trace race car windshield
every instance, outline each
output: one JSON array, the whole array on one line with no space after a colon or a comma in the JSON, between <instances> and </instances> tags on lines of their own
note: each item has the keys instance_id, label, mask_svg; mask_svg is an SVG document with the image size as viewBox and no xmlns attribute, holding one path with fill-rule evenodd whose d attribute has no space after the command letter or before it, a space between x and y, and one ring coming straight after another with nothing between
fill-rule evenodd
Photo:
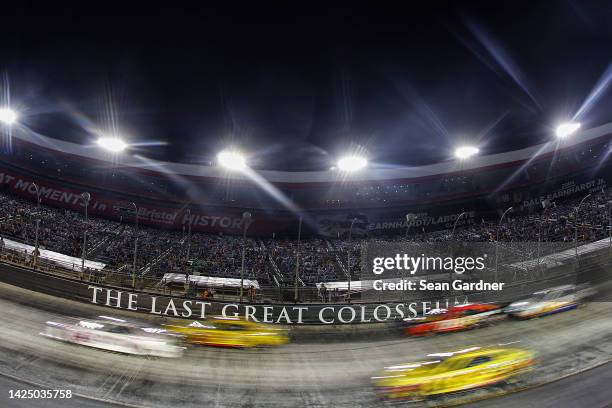
<instances>
[{"instance_id":1,"label":"race car windshield","mask_svg":"<svg viewBox=\"0 0 612 408\"><path fill-rule=\"evenodd\" d=\"M563 290L561 290L552 292L547 295L546 298L547 299L557 299L564 296L567 296L573 293L573 290L567 289Z\"/></svg>"},{"instance_id":2,"label":"race car windshield","mask_svg":"<svg viewBox=\"0 0 612 408\"><path fill-rule=\"evenodd\" d=\"M487 363L491 361L493 359L489 356L477 356L479 357L475 357L466 367L472 367Z\"/></svg>"},{"instance_id":3,"label":"race car windshield","mask_svg":"<svg viewBox=\"0 0 612 408\"><path fill-rule=\"evenodd\" d=\"M112 326L107 329L108 332L118 334L126 334L130 333L130 328L129 328L125 326Z\"/></svg>"},{"instance_id":4,"label":"race car windshield","mask_svg":"<svg viewBox=\"0 0 612 408\"><path fill-rule=\"evenodd\" d=\"M547 298L550 298L550 293L537 293L533 295L530 300L534 302L542 301L543 300Z\"/></svg>"}]
</instances>

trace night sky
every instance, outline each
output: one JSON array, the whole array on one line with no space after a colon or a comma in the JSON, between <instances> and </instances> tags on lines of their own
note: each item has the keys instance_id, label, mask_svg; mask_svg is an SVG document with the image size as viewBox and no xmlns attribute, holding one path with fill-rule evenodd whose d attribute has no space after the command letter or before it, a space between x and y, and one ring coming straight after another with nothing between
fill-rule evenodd
<instances>
[{"instance_id":1,"label":"night sky","mask_svg":"<svg viewBox=\"0 0 612 408\"><path fill-rule=\"evenodd\" d=\"M332 7L306 2L218 2L174 9L174 1L160 9L152 2L140 4L97 2L78 7L20 2L4 12L2 23L2 98L5 105L9 87L11 105L20 111L22 125L49 136L86 144L96 139L93 130L113 131L139 144L132 152L151 158L206 164L224 147L233 144L250 155L250 164L259 169L308 170L327 169L344 150L364 149L374 166L416 165L448 159L459 142L476 142L485 153L505 151L551 139L556 122L575 117L587 128L612 121L612 94L606 84L612 72L612 2L570 1L403 2L337 3Z\"/></svg>"}]
</instances>

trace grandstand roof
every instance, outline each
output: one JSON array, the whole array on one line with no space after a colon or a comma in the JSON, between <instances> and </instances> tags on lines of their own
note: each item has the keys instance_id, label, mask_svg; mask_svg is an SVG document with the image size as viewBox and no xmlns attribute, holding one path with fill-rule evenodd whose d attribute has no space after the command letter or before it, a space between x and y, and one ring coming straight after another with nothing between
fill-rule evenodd
<instances>
[{"instance_id":1,"label":"grandstand roof","mask_svg":"<svg viewBox=\"0 0 612 408\"><path fill-rule=\"evenodd\" d=\"M401 179L406 179L439 175L461 171L472 171L512 163L520 163L536 157L549 155L560 149L566 149L603 138L610 138L612 134L612 122L598 127L583 130L564 140L554 139L549 142L514 151L476 157L468 161L451 160L429 165L413 167L371 168L366 171L347 174L334 170L320 171L296 172L261 170L256 172L268 181L275 183L319 183L339 181L367 181ZM229 173L220 167L166 162L148 159L135 155L123 154L111 158L108 153L93 147L54 139L34 132L28 129L22 128L15 131L13 136L26 142L54 151L96 161L105 162L118 168L131 168L156 172L208 178L217 178L248 179L245 175L238 173Z\"/></svg>"}]
</instances>

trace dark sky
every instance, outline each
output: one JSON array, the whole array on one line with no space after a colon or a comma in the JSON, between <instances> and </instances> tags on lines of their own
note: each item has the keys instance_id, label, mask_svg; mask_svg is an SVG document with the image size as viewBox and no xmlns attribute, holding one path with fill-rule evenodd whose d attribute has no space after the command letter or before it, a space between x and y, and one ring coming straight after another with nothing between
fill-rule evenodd
<instances>
[{"instance_id":1,"label":"dark sky","mask_svg":"<svg viewBox=\"0 0 612 408\"><path fill-rule=\"evenodd\" d=\"M260 169L308 170L328 168L342 151L362 147L375 166L414 165L447 159L456 145L466 140L478 143L484 152L499 152L536 143L551 137L554 123L572 117L583 107L578 120L588 127L612 121L612 93L607 90L605 78L612 56L612 2L566 1L405 2L337 3L332 7L306 2L204 2L199 6L176 8L172 1L160 9L151 2L142 4L94 2L77 7L21 2L1 18L3 95L10 84L11 103L22 111L22 124L50 136L87 144L95 138L90 129L115 129L133 142L154 144L135 148L135 152L147 157L187 162L205 162L230 143L249 153L251 164ZM584 104L599 82L601 91L591 104Z\"/></svg>"}]
</instances>

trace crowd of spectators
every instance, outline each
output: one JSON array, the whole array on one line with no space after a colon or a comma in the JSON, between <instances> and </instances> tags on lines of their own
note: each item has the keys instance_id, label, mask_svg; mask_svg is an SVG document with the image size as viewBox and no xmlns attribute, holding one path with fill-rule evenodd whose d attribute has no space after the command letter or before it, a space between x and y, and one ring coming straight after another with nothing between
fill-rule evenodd
<instances>
[{"instance_id":1,"label":"crowd of spectators","mask_svg":"<svg viewBox=\"0 0 612 408\"><path fill-rule=\"evenodd\" d=\"M136 230L132 216L127 216L125 220L115 221L91 217L85 220L83 213L41 205L3 193L0 196L0 234L30 245L36 245L36 224L39 223L38 234L38 244L40 248L48 249L75 257L82 257L84 231L87 230L87 258L106 263L112 269L132 271L134 261L134 252L137 238L136 269L145 276L159 277L168 272L182 272L199 273L206 276L233 277L240 277L242 247L242 239L230 236L195 233L191 234L191 241L185 231L163 230L141 226ZM248 238L246 247L245 260L245 278L268 279L267 253L256 240ZM189 248L189 259L187 259L187 248Z\"/></svg>"},{"instance_id":2,"label":"crowd of spectators","mask_svg":"<svg viewBox=\"0 0 612 408\"><path fill-rule=\"evenodd\" d=\"M81 257L84 231L88 234L87 257L107 264L110 269L133 269L135 238L138 242L137 271L144 276L158 277L167 272L196 273L207 276L240 278L244 240L240 237L200 233L188 234L184 231L154 229L146 227L135 228L132 215L123 220L115 221L92 217L86 221L82 213L40 205L2 192L0 196L0 235L33 245L36 239L36 224L39 222L38 243L40 247L76 257ZM393 237L374 238L381 241L399 242L403 241L440 242L455 240L481 242L494 241L499 233L499 241L573 241L575 232L575 209L580 199L573 199L558 203L550 203L530 213L509 213L499 229L498 223L472 220L469 224L456 229L427 232L413 228L408 235L401 234ZM345 280L348 272L356 277L360 269L361 248L364 238L354 238L350 241L343 239L309 238L300 240L298 277L304 285L310 285L319 282ZM246 238L244 278L258 279L263 283L293 284L298 256L297 240ZM603 191L595 193L581 206L578 216L578 240L589 241L608 236L608 226L611 208L612 193Z\"/></svg>"},{"instance_id":3,"label":"crowd of spectators","mask_svg":"<svg viewBox=\"0 0 612 408\"><path fill-rule=\"evenodd\" d=\"M510 210L501 224L495 221L479 220L458 228L454 231L449 229L427 232L413 228L411 233L407 235L402 234L389 237L380 237L375 239L382 242L446 242L450 241L471 242L494 242L499 234L499 242L510 242L514 241L523 242L573 242L576 234L575 222L576 210L583 197L566 200L561 203L547 201L543 203L541 207L529 214L523 213L516 215ZM609 237L610 231L610 217L612 217L612 191L604 190L593 194L579 207L577 237L579 242L587 242ZM343 253L345 258L350 254L352 275L356 275L360 271L361 250L364 239L354 239L350 242L343 240L335 240L334 244L339 252Z\"/></svg>"},{"instance_id":4,"label":"crowd of spectators","mask_svg":"<svg viewBox=\"0 0 612 408\"><path fill-rule=\"evenodd\" d=\"M337 281L342 274L338 272L340 266L336 260L333 248L323 239L317 238L300 240L299 253L299 278L306 283L311 283L329 281ZM284 277L284 281L293 282L295 274L293 273L296 269L298 249L297 240L281 240L267 241L267 246L270 250L273 259Z\"/></svg>"}]
</instances>

